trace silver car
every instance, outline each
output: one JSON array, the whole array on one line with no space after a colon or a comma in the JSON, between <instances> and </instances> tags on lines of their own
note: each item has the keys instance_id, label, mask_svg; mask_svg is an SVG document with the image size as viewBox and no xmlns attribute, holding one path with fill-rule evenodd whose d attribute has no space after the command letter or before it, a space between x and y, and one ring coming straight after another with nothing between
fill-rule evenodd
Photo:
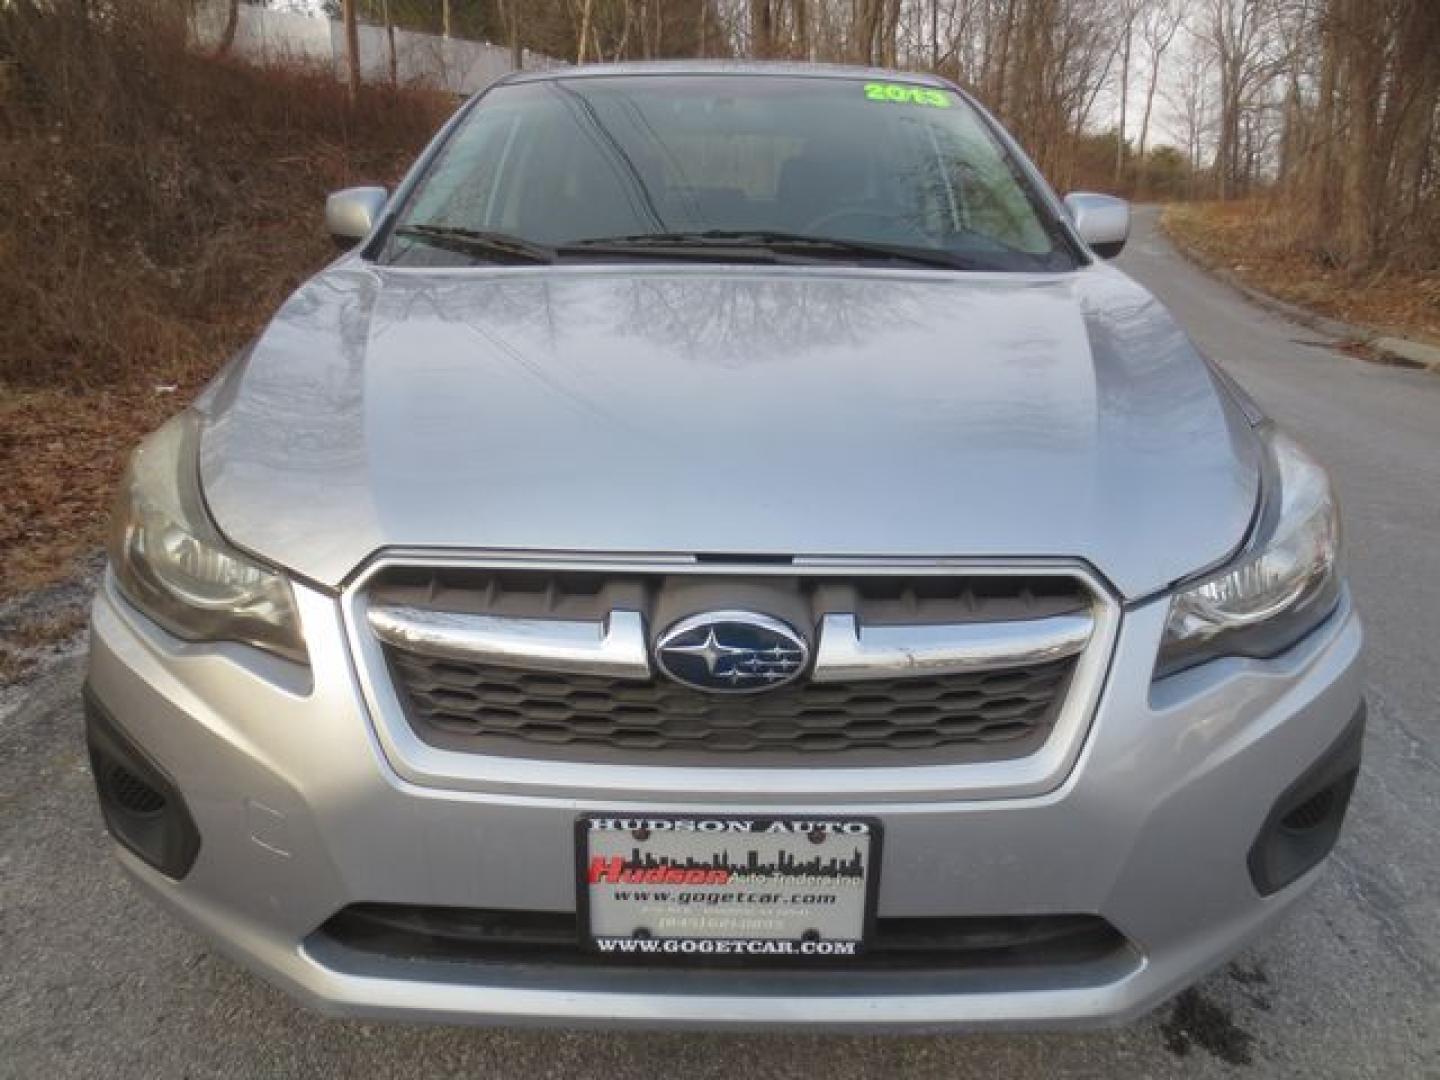
<instances>
[{"instance_id":1,"label":"silver car","mask_svg":"<svg viewBox=\"0 0 1440 1080\"><path fill-rule=\"evenodd\" d=\"M1154 297L1104 261L1126 242L1128 208L1102 195L1055 196L995 120L951 84L927 76L870 70L689 64L584 68L511 76L459 109L397 190L351 188L330 198L328 228L349 251L299 289L198 400L139 447L122 488L106 577L95 603L87 692L88 742L102 810L125 869L162 904L272 982L326 1012L434 1020L707 1027L942 1028L1110 1023L1143 1012L1221 963L1303 896L1337 837L1358 770L1362 732L1361 630L1341 573L1336 505L1324 471L1193 346Z\"/></svg>"}]
</instances>

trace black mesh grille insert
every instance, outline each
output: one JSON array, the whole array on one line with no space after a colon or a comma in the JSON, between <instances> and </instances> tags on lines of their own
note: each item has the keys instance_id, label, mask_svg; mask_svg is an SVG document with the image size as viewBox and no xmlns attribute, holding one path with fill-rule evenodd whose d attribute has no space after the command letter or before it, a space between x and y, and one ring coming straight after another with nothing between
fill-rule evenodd
<instances>
[{"instance_id":1,"label":"black mesh grille insert","mask_svg":"<svg viewBox=\"0 0 1440 1080\"><path fill-rule=\"evenodd\" d=\"M1048 734L1075 662L1074 658L996 672L842 683L808 683L743 698L697 692L662 679L638 680L526 671L428 657L386 647L396 687L417 735L439 745L499 753L528 753L548 747L572 758L607 751L693 753L713 761L716 754L774 754L784 757L866 753L883 758L896 752L953 751L970 760L1000 760L1032 753Z\"/></svg>"},{"instance_id":2,"label":"black mesh grille insert","mask_svg":"<svg viewBox=\"0 0 1440 1080\"><path fill-rule=\"evenodd\" d=\"M1075 657L985 673L829 683L807 681L742 697L701 692L654 673L649 679L549 673L462 659L445 659L382 642L391 681L413 731L431 745L462 751L553 760L732 765L742 756L746 767L776 767L829 760L848 766L1008 760L1036 753L1051 733L1079 658ZM1091 610L1095 598L1084 580L1062 571L1010 574L986 571L857 573L817 569L790 573L779 559L763 573L747 564L683 573L620 566L598 569L402 565L384 568L366 587L370 605L460 616L601 622L613 611L638 612L652 638L690 614L736 608L768 614L810 632L829 614L851 615L862 628L1025 623Z\"/></svg>"}]
</instances>

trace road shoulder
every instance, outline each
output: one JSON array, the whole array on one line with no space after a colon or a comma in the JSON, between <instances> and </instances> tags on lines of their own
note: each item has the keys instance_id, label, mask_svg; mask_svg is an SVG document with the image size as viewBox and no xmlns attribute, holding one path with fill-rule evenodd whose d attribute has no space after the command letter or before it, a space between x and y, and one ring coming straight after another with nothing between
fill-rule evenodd
<instances>
[{"instance_id":1,"label":"road shoulder","mask_svg":"<svg viewBox=\"0 0 1440 1080\"><path fill-rule=\"evenodd\" d=\"M1159 229L1178 253L1191 263L1236 291L1256 305L1331 338L1344 350L1363 359L1440 374L1440 346L1380 328L1333 318L1310 307L1287 300L1257 286L1231 266L1225 265L1229 260L1196 244L1182 229L1176 227L1172 207L1162 207L1158 219Z\"/></svg>"}]
</instances>

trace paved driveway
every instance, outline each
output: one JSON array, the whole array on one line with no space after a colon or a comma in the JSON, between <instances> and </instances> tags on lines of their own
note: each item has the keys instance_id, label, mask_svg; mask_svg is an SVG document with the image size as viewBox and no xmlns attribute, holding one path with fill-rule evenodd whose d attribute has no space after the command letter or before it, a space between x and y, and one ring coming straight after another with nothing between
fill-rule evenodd
<instances>
[{"instance_id":1,"label":"paved driveway","mask_svg":"<svg viewBox=\"0 0 1440 1080\"><path fill-rule=\"evenodd\" d=\"M1202 346L1218 357L1277 418L1297 431L1334 472L1346 509L1354 583L1370 632L1371 727L1365 768L1346 838L1316 895L1280 932L1155 1015L1122 1031L1081 1035L953 1037L765 1037L486 1031L337 1022L308 1014L156 913L128 887L108 857L79 742L79 656L59 662L33 683L0 696L0 1077L339 1077L374 1080L386 1077L686 1077L987 1077L1440 1076L1440 528L1440 378L1351 360L1299 327L1257 311L1174 256L1144 212L1124 265L1170 304Z\"/></svg>"}]
</instances>

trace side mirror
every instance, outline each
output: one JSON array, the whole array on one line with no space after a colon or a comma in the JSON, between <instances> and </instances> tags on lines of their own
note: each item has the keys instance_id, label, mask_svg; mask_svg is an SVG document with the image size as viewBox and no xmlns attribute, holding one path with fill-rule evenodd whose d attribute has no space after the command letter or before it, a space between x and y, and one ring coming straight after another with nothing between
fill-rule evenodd
<instances>
[{"instance_id":1,"label":"side mirror","mask_svg":"<svg viewBox=\"0 0 1440 1080\"><path fill-rule=\"evenodd\" d=\"M1076 192L1065 196L1064 204L1081 239L1101 258L1110 259L1118 256L1126 245L1130 228L1131 211L1128 201L1103 194Z\"/></svg>"},{"instance_id":2,"label":"side mirror","mask_svg":"<svg viewBox=\"0 0 1440 1080\"><path fill-rule=\"evenodd\" d=\"M326 198L325 221L327 229L337 246L344 248L351 247L370 234L388 202L388 193L384 187L364 186L344 189L332 193Z\"/></svg>"}]
</instances>

